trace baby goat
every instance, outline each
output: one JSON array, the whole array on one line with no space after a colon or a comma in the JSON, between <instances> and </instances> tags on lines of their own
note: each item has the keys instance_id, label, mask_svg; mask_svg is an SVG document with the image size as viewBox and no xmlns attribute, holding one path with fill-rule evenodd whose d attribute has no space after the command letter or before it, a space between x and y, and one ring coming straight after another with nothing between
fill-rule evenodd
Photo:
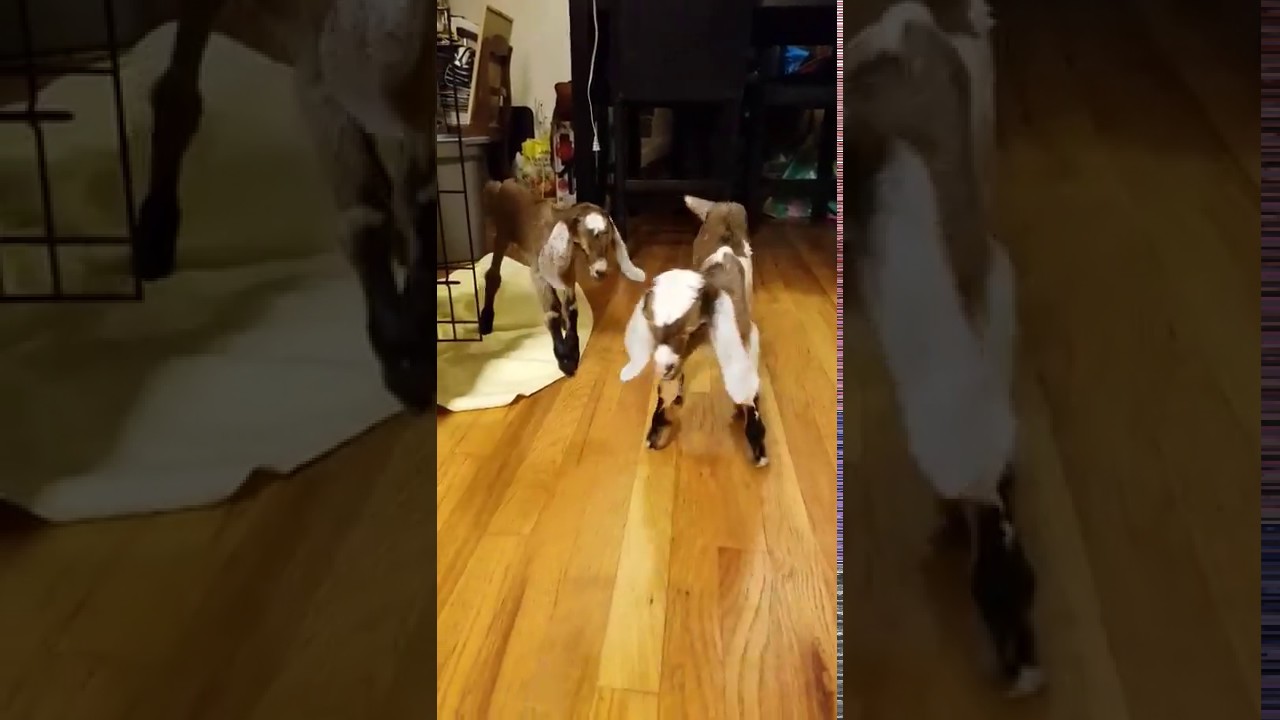
<instances>
[{"instance_id":1,"label":"baby goat","mask_svg":"<svg viewBox=\"0 0 1280 720\"><path fill-rule=\"evenodd\" d=\"M435 70L435 7L425 0L163 0L179 22L169 65L154 87L149 189L140 210L134 252L136 273L144 280L159 280L173 273L180 225L179 184L183 159L203 115L198 75L208 39L215 28L256 51L293 66L300 104L328 168L337 207L344 220L344 248L360 280L367 309L368 334L388 389L410 410L426 410L435 382L435 267L430 254L436 235L436 185L435 132L437 101ZM404 162L403 172L391 178L378 156L375 137L395 145ZM399 200L413 223L412 239L407 248L396 220ZM393 260L401 253L408 268L403 290L395 278Z\"/></svg>"},{"instance_id":2,"label":"baby goat","mask_svg":"<svg viewBox=\"0 0 1280 720\"><path fill-rule=\"evenodd\" d=\"M529 267L553 342L554 353L561 371L567 376L575 375L581 358L577 324L578 318L576 290L576 256L582 256L593 279L601 279L608 270L608 250L614 248L621 272L632 281L643 282L647 275L631 262L625 243L609 215L595 204L579 203L568 208L560 208L513 179L502 182L488 182L484 190L485 211L494 233L493 260L485 275L485 297L479 323L482 335L493 332L495 296L501 284L501 264L513 245Z\"/></svg>"},{"instance_id":3,"label":"baby goat","mask_svg":"<svg viewBox=\"0 0 1280 720\"><path fill-rule=\"evenodd\" d=\"M1016 423L1011 397L1015 326L1013 269L1005 252L990 233L992 155L994 147L993 65L988 34L992 24L985 0L928 0L924 2L874 0L856 7L855 34L845 52L845 187L854 190L844 203L845 233L861 292L893 380L911 454L944 503L949 519L967 527L972 544L971 593L997 651L1000 669L1012 695L1034 692L1042 683L1031 617L1037 583L1013 523L1011 499Z\"/></svg>"},{"instance_id":4,"label":"baby goat","mask_svg":"<svg viewBox=\"0 0 1280 720\"><path fill-rule=\"evenodd\" d=\"M660 377L658 397L647 438L650 449L665 448L675 433L675 414L684 402L684 362L705 342L710 342L722 372L725 388L745 423L745 433L755 465L761 468L769 463L764 443L765 428L759 412L759 331L752 318L751 297L753 274L745 208L737 203L717 203L686 196L686 205L704 221L693 243L693 267L698 269L672 269L658 275L636 306L626 329L624 341L628 354L628 362L619 375L624 383L636 377L652 359Z\"/></svg>"}]
</instances>

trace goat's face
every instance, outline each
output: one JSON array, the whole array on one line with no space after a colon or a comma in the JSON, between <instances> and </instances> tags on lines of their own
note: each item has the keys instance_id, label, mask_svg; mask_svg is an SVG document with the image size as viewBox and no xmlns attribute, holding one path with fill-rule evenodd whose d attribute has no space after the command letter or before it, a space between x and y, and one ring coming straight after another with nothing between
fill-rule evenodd
<instances>
[{"instance_id":1,"label":"goat's face","mask_svg":"<svg viewBox=\"0 0 1280 720\"><path fill-rule=\"evenodd\" d=\"M572 208L567 223L573 246L584 258L590 275L594 280L602 279L608 271L608 260L610 248L614 250L620 268L627 277L638 282L645 281L645 274L632 264L624 241L610 216L599 206L589 203L579 203Z\"/></svg>"},{"instance_id":2,"label":"goat's face","mask_svg":"<svg viewBox=\"0 0 1280 720\"><path fill-rule=\"evenodd\" d=\"M588 271L594 281L603 278L608 269L607 253L616 230L611 219L603 211L594 205L584 204L584 213L579 218L573 233L573 243L586 259Z\"/></svg>"},{"instance_id":3,"label":"goat's face","mask_svg":"<svg viewBox=\"0 0 1280 720\"><path fill-rule=\"evenodd\" d=\"M628 353L629 360L621 375L624 382L636 377L651 360L659 376L666 380L672 380L679 376L690 350L693 336L705 322L705 280L700 272L684 269L666 271L655 278L654 283L637 304L627 328L624 340Z\"/></svg>"}]
</instances>

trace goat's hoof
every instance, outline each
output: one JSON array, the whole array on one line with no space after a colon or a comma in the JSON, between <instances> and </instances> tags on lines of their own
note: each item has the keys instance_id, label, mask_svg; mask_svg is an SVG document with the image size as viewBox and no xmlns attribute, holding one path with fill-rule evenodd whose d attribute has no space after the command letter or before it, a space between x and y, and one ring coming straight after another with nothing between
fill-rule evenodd
<instances>
[{"instance_id":1,"label":"goat's hoof","mask_svg":"<svg viewBox=\"0 0 1280 720\"><path fill-rule=\"evenodd\" d=\"M406 412L412 415L423 414L434 407L436 392L434 364L425 358L407 355L384 365L383 372L384 386L401 404Z\"/></svg>"},{"instance_id":2,"label":"goat's hoof","mask_svg":"<svg viewBox=\"0 0 1280 720\"><path fill-rule=\"evenodd\" d=\"M494 323L494 312L492 308L486 308L481 311L479 318L479 334L486 335L493 333Z\"/></svg>"},{"instance_id":3,"label":"goat's hoof","mask_svg":"<svg viewBox=\"0 0 1280 720\"><path fill-rule=\"evenodd\" d=\"M571 357L563 357L558 359L558 366L562 373L567 377L572 377L577 373L579 362Z\"/></svg>"},{"instance_id":4,"label":"goat's hoof","mask_svg":"<svg viewBox=\"0 0 1280 720\"><path fill-rule=\"evenodd\" d=\"M1007 689L1008 697L1016 699L1033 695L1039 692L1044 686L1044 677L1043 672L1039 667L1029 665L1021 667Z\"/></svg>"},{"instance_id":5,"label":"goat's hoof","mask_svg":"<svg viewBox=\"0 0 1280 720\"><path fill-rule=\"evenodd\" d=\"M399 401L406 412L411 415L422 415L435 405L435 389L434 376L431 368L425 368L426 373L411 373L407 368L393 373L388 373L385 379L385 384L388 391ZM423 378L422 374L432 374L429 379Z\"/></svg>"},{"instance_id":6,"label":"goat's hoof","mask_svg":"<svg viewBox=\"0 0 1280 720\"><path fill-rule=\"evenodd\" d=\"M151 194L145 199L140 208L133 251L133 268L138 278L144 281L156 281L172 275L176 267L177 236L180 224L180 210L177 196Z\"/></svg>"}]
</instances>

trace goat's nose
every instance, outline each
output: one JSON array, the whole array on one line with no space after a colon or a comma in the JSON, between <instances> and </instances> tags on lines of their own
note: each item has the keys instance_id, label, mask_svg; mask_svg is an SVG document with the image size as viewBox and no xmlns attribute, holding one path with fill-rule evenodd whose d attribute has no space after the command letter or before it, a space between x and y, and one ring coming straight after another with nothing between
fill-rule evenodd
<instances>
[{"instance_id":1,"label":"goat's nose","mask_svg":"<svg viewBox=\"0 0 1280 720\"><path fill-rule=\"evenodd\" d=\"M590 274L593 279L599 279L604 276L607 271L607 261L603 259L595 260L590 267Z\"/></svg>"}]
</instances>

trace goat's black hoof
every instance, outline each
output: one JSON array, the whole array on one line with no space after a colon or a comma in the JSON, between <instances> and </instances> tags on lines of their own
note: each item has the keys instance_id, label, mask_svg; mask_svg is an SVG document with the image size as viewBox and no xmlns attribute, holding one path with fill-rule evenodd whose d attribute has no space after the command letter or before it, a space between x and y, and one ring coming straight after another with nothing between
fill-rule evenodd
<instances>
[{"instance_id":1,"label":"goat's black hoof","mask_svg":"<svg viewBox=\"0 0 1280 720\"><path fill-rule=\"evenodd\" d=\"M412 415L420 415L435 407L435 368L432 364L405 360L383 368L384 386L401 404L405 411Z\"/></svg>"},{"instance_id":2,"label":"goat's black hoof","mask_svg":"<svg viewBox=\"0 0 1280 720\"><path fill-rule=\"evenodd\" d=\"M1010 682L1007 691L1008 697L1015 699L1034 695L1040 692L1045 684L1043 671L1037 666L1031 665L1021 666Z\"/></svg>"},{"instance_id":3,"label":"goat's black hoof","mask_svg":"<svg viewBox=\"0 0 1280 720\"><path fill-rule=\"evenodd\" d=\"M567 377L573 377L577 372L579 363L577 359L567 356L565 357L558 358L558 366L562 373Z\"/></svg>"},{"instance_id":4,"label":"goat's black hoof","mask_svg":"<svg viewBox=\"0 0 1280 720\"><path fill-rule=\"evenodd\" d=\"M575 342L566 338L554 347L554 352L559 368L565 376L570 377L575 375L579 367L581 357Z\"/></svg>"},{"instance_id":5,"label":"goat's black hoof","mask_svg":"<svg viewBox=\"0 0 1280 720\"><path fill-rule=\"evenodd\" d=\"M481 312L479 318L479 333L482 335L487 335L492 333L494 328L494 312L492 308L484 308Z\"/></svg>"},{"instance_id":6,"label":"goat's black hoof","mask_svg":"<svg viewBox=\"0 0 1280 720\"><path fill-rule=\"evenodd\" d=\"M180 224L180 210L177 195L152 194L145 199L140 208L133 251L133 266L135 274L143 281L157 281L172 275L176 267L177 236Z\"/></svg>"}]
</instances>

